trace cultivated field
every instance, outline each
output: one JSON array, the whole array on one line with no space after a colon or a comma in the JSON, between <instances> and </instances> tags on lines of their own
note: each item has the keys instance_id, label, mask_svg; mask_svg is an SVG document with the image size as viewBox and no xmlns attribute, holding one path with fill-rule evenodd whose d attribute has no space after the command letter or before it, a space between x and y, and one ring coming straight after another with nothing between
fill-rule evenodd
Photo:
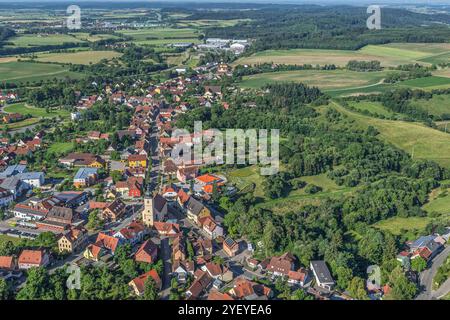
<instances>
[{"instance_id":1,"label":"cultivated field","mask_svg":"<svg viewBox=\"0 0 450 320\"><path fill-rule=\"evenodd\" d=\"M74 37L70 35L60 34L51 34L47 35L39 34L40 35L32 34L27 34L23 35L9 39L8 38L8 42L12 42L15 47L28 47L48 45L60 45L64 43L78 43L83 41Z\"/></svg>"},{"instance_id":2,"label":"cultivated field","mask_svg":"<svg viewBox=\"0 0 450 320\"><path fill-rule=\"evenodd\" d=\"M198 35L197 30L190 28L146 28L144 29L139 29L135 30L133 29L120 31L121 34L132 37L134 41L139 41L156 39L173 38L173 39L178 38L180 39L185 38L196 38Z\"/></svg>"},{"instance_id":3,"label":"cultivated field","mask_svg":"<svg viewBox=\"0 0 450 320\"><path fill-rule=\"evenodd\" d=\"M68 68L59 65L51 64L45 64L26 62L9 62L0 64L0 82L12 82L19 83L53 79L56 78L60 79L68 77L71 78L83 78L82 74L69 71Z\"/></svg>"},{"instance_id":4,"label":"cultivated field","mask_svg":"<svg viewBox=\"0 0 450 320\"><path fill-rule=\"evenodd\" d=\"M385 77L388 71L374 72L357 72L345 70L301 70L297 71L288 71L268 73L258 74L250 76L244 77L241 86L245 88L259 88L266 84L282 81L302 82L311 86L316 86L324 90L331 89L342 89L363 87L378 84Z\"/></svg>"},{"instance_id":5,"label":"cultivated field","mask_svg":"<svg viewBox=\"0 0 450 320\"><path fill-rule=\"evenodd\" d=\"M97 63L104 59L110 60L117 57L119 57L123 54L113 51L77 51L79 52L57 53L51 53L39 54L35 60L43 62L65 63L80 64L85 64L85 65Z\"/></svg>"},{"instance_id":6,"label":"cultivated field","mask_svg":"<svg viewBox=\"0 0 450 320\"><path fill-rule=\"evenodd\" d=\"M343 50L328 50L306 49L276 50L269 50L256 53L248 57L244 57L238 60L234 64L254 64L268 62L283 64L308 64L317 65L334 64L340 66L345 66L349 60L379 60L385 67L411 63L420 63L425 64L449 61L450 53L450 44L402 44L396 43L386 45L369 45L357 51Z\"/></svg>"}]
</instances>

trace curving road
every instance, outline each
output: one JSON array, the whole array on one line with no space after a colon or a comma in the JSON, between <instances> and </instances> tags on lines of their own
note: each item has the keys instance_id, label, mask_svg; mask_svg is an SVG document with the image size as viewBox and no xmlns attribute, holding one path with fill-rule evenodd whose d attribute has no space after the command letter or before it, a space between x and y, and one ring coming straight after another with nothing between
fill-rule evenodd
<instances>
[{"instance_id":1,"label":"curving road","mask_svg":"<svg viewBox=\"0 0 450 320\"><path fill-rule=\"evenodd\" d=\"M450 279L448 280L436 291L432 290L432 285L433 279L439 267L445 262L447 258L450 254L450 246L448 246L434 258L430 267L421 273L420 278L420 282L422 286L423 291L416 297L416 300L431 300L438 299L443 296L450 291Z\"/></svg>"}]
</instances>

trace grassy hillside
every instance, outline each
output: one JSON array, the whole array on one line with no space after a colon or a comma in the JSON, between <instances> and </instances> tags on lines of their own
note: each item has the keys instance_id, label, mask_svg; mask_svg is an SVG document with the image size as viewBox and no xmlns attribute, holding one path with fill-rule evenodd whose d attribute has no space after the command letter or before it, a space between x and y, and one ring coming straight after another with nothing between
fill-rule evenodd
<instances>
[{"instance_id":1,"label":"grassy hillside","mask_svg":"<svg viewBox=\"0 0 450 320\"><path fill-rule=\"evenodd\" d=\"M374 126L380 133L380 138L411 154L416 159L427 159L432 160L450 169L450 135L435 129L430 128L418 123L378 119L350 111L338 104L334 102L333 106L339 111L353 119L359 125L363 127Z\"/></svg>"}]
</instances>

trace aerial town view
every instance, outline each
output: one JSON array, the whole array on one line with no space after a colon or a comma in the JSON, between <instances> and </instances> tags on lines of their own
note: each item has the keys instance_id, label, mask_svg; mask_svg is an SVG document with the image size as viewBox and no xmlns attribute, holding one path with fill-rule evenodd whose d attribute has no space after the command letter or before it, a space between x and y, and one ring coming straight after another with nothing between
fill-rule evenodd
<instances>
[{"instance_id":1,"label":"aerial town view","mask_svg":"<svg viewBox=\"0 0 450 320\"><path fill-rule=\"evenodd\" d=\"M242 313L270 315L270 304L284 300L297 305L316 300L326 301L379 300L450 300L450 3L446 1L249 1L62 1L0 1L0 301L13 303L19 300L157 300L162 307L167 300L182 302L177 314L191 315L190 304L226 302L232 316L241 302ZM205 308L197 314L212 318L214 310Z\"/></svg>"}]
</instances>

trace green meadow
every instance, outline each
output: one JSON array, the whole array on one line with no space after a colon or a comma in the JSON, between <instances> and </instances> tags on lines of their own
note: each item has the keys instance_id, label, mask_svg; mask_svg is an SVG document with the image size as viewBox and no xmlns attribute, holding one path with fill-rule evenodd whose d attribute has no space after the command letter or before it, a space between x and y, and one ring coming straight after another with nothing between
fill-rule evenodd
<instances>
[{"instance_id":1,"label":"green meadow","mask_svg":"<svg viewBox=\"0 0 450 320\"><path fill-rule=\"evenodd\" d=\"M54 78L61 79L68 77L78 79L83 77L83 74L69 71L68 68L60 65L52 64L46 64L27 62L7 62L0 64L0 82L9 82L20 83L54 79Z\"/></svg>"}]
</instances>

